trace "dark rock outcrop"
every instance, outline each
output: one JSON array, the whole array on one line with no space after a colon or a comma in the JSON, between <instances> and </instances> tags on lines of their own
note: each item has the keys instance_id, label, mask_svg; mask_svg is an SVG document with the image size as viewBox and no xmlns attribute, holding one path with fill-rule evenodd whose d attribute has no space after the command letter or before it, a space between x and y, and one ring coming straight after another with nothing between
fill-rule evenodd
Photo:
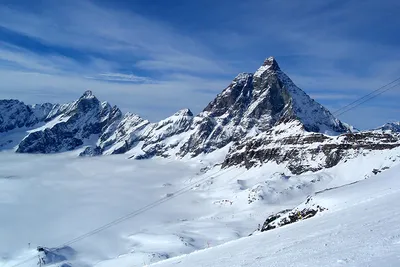
<instances>
[{"instance_id":1,"label":"dark rock outcrop","mask_svg":"<svg viewBox=\"0 0 400 267\"><path fill-rule=\"evenodd\" d=\"M47 103L39 105L26 105L22 102L17 100L0 100L0 133L9 131L15 129L25 127L31 127L38 123L43 122L51 117L49 115L54 106L53 104Z\"/></svg>"},{"instance_id":2,"label":"dark rock outcrop","mask_svg":"<svg viewBox=\"0 0 400 267\"><path fill-rule=\"evenodd\" d=\"M75 259L76 255L76 251L72 248L68 246L65 246L57 248L52 248L42 247L40 245L37 249L38 253L38 261L39 259L38 265L43 266L49 265L61 267L72 267L72 266L68 261Z\"/></svg>"},{"instance_id":3,"label":"dark rock outcrop","mask_svg":"<svg viewBox=\"0 0 400 267\"><path fill-rule=\"evenodd\" d=\"M262 226L260 230L262 232L271 230L283 226L294 223L301 220L305 220L310 218L314 216L319 212L326 210L326 208L320 206L314 203L312 197L308 197L308 198L304 204L291 210L284 210L280 212L270 215L265 221Z\"/></svg>"},{"instance_id":4,"label":"dark rock outcrop","mask_svg":"<svg viewBox=\"0 0 400 267\"><path fill-rule=\"evenodd\" d=\"M193 131L188 139L180 149L179 155L183 156L189 153L192 157L204 153L208 153L225 146L230 143L239 141L248 136L267 131L277 124L295 119L299 120L307 131L337 133L349 132L348 128L338 120L325 108L313 100L293 83L286 74L282 72L274 58L270 57L264 63L254 74L248 73L242 73L237 76L228 87L223 90L194 120L192 127Z\"/></svg>"},{"instance_id":5,"label":"dark rock outcrop","mask_svg":"<svg viewBox=\"0 0 400 267\"><path fill-rule=\"evenodd\" d=\"M20 153L51 153L72 150L83 145L85 140L90 138L93 135L100 135L105 129L109 125L120 118L122 114L117 107L112 107L106 102L102 103L88 90L84 95L76 101L67 105L57 107L59 116L47 127L46 125L29 133L20 143L16 151Z\"/></svg>"},{"instance_id":6,"label":"dark rock outcrop","mask_svg":"<svg viewBox=\"0 0 400 267\"><path fill-rule=\"evenodd\" d=\"M300 174L309 171L316 171L325 168L330 168L338 164L340 161L352 158L370 151L391 149L400 146L400 137L386 133L372 132L347 133L337 136L329 136L319 133L313 133L305 131L303 125L298 121L291 121L274 128L264 133L243 141L232 146L222 166L227 167L238 165L248 168L268 162L285 163L288 169L294 174Z\"/></svg>"},{"instance_id":7,"label":"dark rock outcrop","mask_svg":"<svg viewBox=\"0 0 400 267\"><path fill-rule=\"evenodd\" d=\"M102 155L102 151L100 147L96 146L95 147L91 146L87 146L79 155L79 156L84 157L91 157L98 156Z\"/></svg>"}]
</instances>

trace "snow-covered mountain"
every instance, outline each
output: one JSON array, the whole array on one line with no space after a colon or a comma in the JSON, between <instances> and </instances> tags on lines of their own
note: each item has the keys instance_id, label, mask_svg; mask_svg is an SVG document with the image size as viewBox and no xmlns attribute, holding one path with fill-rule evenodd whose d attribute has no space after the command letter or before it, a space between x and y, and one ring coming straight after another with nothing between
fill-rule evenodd
<instances>
[{"instance_id":1,"label":"snow-covered mountain","mask_svg":"<svg viewBox=\"0 0 400 267\"><path fill-rule=\"evenodd\" d=\"M119 154L124 153L136 147L138 152L135 155L136 158L146 158L154 156L168 156L172 154L171 150L180 144L186 136L185 134L191 127L193 120L193 113L188 109L184 109L177 112L173 115L156 123L151 123L135 114L127 113L122 119L109 126L100 137L97 146L104 154Z\"/></svg>"},{"instance_id":2,"label":"snow-covered mountain","mask_svg":"<svg viewBox=\"0 0 400 267\"><path fill-rule=\"evenodd\" d=\"M48 153L57 152L75 149L83 145L85 141L95 135L101 134L106 127L122 116L121 111L116 107L112 107L106 102L101 103L92 93L91 91L87 91L77 100L72 103L63 105L54 105L47 116L54 119L48 120L47 124L29 131L29 133L18 145L16 152L23 153Z\"/></svg>"},{"instance_id":3,"label":"snow-covered mountain","mask_svg":"<svg viewBox=\"0 0 400 267\"><path fill-rule=\"evenodd\" d=\"M255 135L270 129L275 125L282 122L298 119L307 130L328 133L340 133L349 131L347 127L338 120L326 109L306 95L302 90L295 86L291 80L282 72L274 58L270 57L264 63L254 74L248 73L241 73L212 101L206 107L201 113L194 117L189 109L182 110L170 117L157 123L151 123L133 114L127 114L124 119L120 121L118 125L111 125L104 135L97 144L97 151L102 151L106 154L124 153L136 147L132 153L135 158L147 158L155 155L160 156L174 156L183 157L187 155L194 157L204 153L209 153L246 137ZM91 149L86 152L94 151Z\"/></svg>"},{"instance_id":4,"label":"snow-covered mountain","mask_svg":"<svg viewBox=\"0 0 400 267\"><path fill-rule=\"evenodd\" d=\"M293 173L299 173L332 167L339 162L373 150L390 149L400 145L398 136L388 132L377 131L353 133L351 127L335 118L327 109L312 99L292 82L290 78L282 71L274 58L269 56L255 73L241 73L195 117L189 109L184 109L161 121L152 123L133 113L122 114L118 108L105 102L101 102L89 91L72 103L60 105L47 104L30 106L16 100L4 100L0 102L0 109L4 110L0 118L0 134L20 130L27 131L16 147L16 153L52 153L85 147L80 156L89 156L127 153L130 158L141 159L157 156L174 158L191 157L207 154L222 148L231 148L222 166L243 165L250 167L270 161L285 163ZM398 129L395 123L379 129ZM3 143L12 142L3 138Z\"/></svg>"},{"instance_id":5,"label":"snow-covered mountain","mask_svg":"<svg viewBox=\"0 0 400 267\"><path fill-rule=\"evenodd\" d=\"M400 121L398 122L393 122L387 123L381 126L373 130L380 131L389 131L395 133L400 133Z\"/></svg>"},{"instance_id":6,"label":"snow-covered mountain","mask_svg":"<svg viewBox=\"0 0 400 267\"><path fill-rule=\"evenodd\" d=\"M0 100L0 133L10 131L17 128L30 127L35 125L46 120L51 119L52 115L50 113L54 106L53 104L47 103L40 105L25 105L24 103L17 100Z\"/></svg>"},{"instance_id":7,"label":"snow-covered mountain","mask_svg":"<svg viewBox=\"0 0 400 267\"><path fill-rule=\"evenodd\" d=\"M364 156L372 151L389 150L394 148L400 146L400 137L386 132L369 131L352 133L345 133L338 136L330 136L319 133L305 131L304 126L299 121L295 120L290 122L280 124L265 132L233 145L227 155L223 164L224 167L239 165L245 166L247 168L260 165L267 162L275 162L279 164L284 164L293 174L299 174L309 171L317 171L326 168L330 168L336 165L341 161L345 161L358 156Z\"/></svg>"}]
</instances>

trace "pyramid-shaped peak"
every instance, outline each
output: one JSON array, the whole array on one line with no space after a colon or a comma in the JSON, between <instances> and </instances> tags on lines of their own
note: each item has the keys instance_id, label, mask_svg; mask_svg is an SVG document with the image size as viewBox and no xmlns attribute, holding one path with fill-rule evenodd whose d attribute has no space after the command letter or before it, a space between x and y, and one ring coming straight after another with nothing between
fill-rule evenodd
<instances>
[{"instance_id":1,"label":"pyramid-shaped peak","mask_svg":"<svg viewBox=\"0 0 400 267\"><path fill-rule=\"evenodd\" d=\"M279 69L279 66L277 62L273 56L271 56L264 60L263 66L269 66L275 70Z\"/></svg>"},{"instance_id":2,"label":"pyramid-shaped peak","mask_svg":"<svg viewBox=\"0 0 400 267\"><path fill-rule=\"evenodd\" d=\"M92 91L90 90L86 90L88 91L85 91L83 95L82 94L81 99L84 98L84 99L88 99L95 98L95 97Z\"/></svg>"},{"instance_id":3,"label":"pyramid-shaped peak","mask_svg":"<svg viewBox=\"0 0 400 267\"><path fill-rule=\"evenodd\" d=\"M274 57L271 56L264 60L263 64L254 74L255 77L261 77L262 74L267 71L276 71L280 70L280 68L277 62Z\"/></svg>"}]
</instances>

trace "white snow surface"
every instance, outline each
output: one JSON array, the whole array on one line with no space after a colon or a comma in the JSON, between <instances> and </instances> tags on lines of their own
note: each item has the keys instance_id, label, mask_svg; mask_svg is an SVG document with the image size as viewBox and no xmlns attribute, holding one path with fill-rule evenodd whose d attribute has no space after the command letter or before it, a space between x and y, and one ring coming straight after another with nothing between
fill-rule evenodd
<instances>
[{"instance_id":1,"label":"white snow surface","mask_svg":"<svg viewBox=\"0 0 400 267\"><path fill-rule=\"evenodd\" d=\"M323 263L329 266L365 266L366 260L382 264L387 258L386 266L394 266L400 234L397 226L400 221L397 207L399 182L395 177L399 170L400 148L386 151L377 151L340 163L336 167L317 172L293 176L281 165L269 163L251 169L233 168L222 170L210 164L221 161L225 152L219 151L193 159L174 160L156 158L144 161L127 160L125 155L116 155L97 158L76 158L77 151L52 155L37 155L15 154L10 151L0 152L0 212L3 216L0 222L0 266L10 267L32 257L35 259L18 266L37 266L35 246L57 247L76 237L163 198L170 200L126 221L70 245L77 255L67 260L73 266L142 266L161 261L162 266L268 266L319 266ZM308 195L333 187L341 187L317 194L314 199L318 204L329 209L316 217L248 238L217 246L249 235L272 213L297 206L305 200ZM195 186L184 194L174 197L174 192L188 186ZM374 169L382 170L381 174L373 175ZM361 180L350 187L346 185Z\"/></svg>"},{"instance_id":2,"label":"white snow surface","mask_svg":"<svg viewBox=\"0 0 400 267\"><path fill-rule=\"evenodd\" d=\"M59 123L69 121L67 120L71 117L70 116L66 116L62 114L60 115L57 116L57 117L46 123L42 126L35 128L31 130L28 130L27 133L31 133L39 131L42 131L46 129L50 129L55 126L55 125Z\"/></svg>"},{"instance_id":3,"label":"white snow surface","mask_svg":"<svg viewBox=\"0 0 400 267\"><path fill-rule=\"evenodd\" d=\"M373 178L319 193L314 197L316 202L329 209L312 218L289 225L235 241L219 246L157 263L151 266L163 267L174 266L212 266L216 267L257 266L374 266L396 267L400 265L400 210L397 204L400 199L400 180L398 175L400 171L400 165Z\"/></svg>"}]
</instances>

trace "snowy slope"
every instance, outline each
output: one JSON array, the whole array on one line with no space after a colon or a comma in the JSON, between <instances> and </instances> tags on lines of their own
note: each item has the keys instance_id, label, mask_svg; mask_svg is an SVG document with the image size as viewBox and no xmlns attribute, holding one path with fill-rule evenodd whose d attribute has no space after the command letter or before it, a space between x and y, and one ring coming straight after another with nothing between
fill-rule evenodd
<instances>
[{"instance_id":1,"label":"snowy slope","mask_svg":"<svg viewBox=\"0 0 400 267\"><path fill-rule=\"evenodd\" d=\"M148 161L127 161L125 157L118 155L94 158L76 158L76 152L53 155L31 155L2 152L0 156L1 163L0 170L0 214L8 214L0 221L0 266L8 266L36 255L34 248L41 246L53 248L84 233L149 204L207 176L211 176L219 170L210 170L206 175L200 170L209 166L199 162L183 162L161 159L152 159ZM241 214L242 209L251 210L247 203L234 207L222 206L209 199L209 188L198 188L183 195L130 220L115 226L78 243L69 245L76 253L76 258L67 258L75 266L92 266L101 261L116 258L120 255L131 255L135 257L134 264L146 263L191 252L212 245L220 244L248 234L261 218L249 218L249 211ZM22 266L36 266L36 258ZM219 189L220 194L228 195L229 190ZM222 195L213 197L221 200ZM232 218L234 211L239 212ZM216 174L215 178L222 176Z\"/></svg>"},{"instance_id":2,"label":"snowy slope","mask_svg":"<svg viewBox=\"0 0 400 267\"><path fill-rule=\"evenodd\" d=\"M399 223L399 214L394 205L399 199L396 176L400 160L400 136L394 123L370 131L352 132L351 127L334 118L331 113L304 93L281 70L272 56L254 73L241 73L197 116L186 108L159 122L150 122L133 113L122 114L119 108L98 100L89 90L74 102L60 105L47 104L30 106L15 100L0 101L0 189L0 214L4 215L0 221L0 266L10 267L32 257L21 266L36 266L38 254L44 265L62 267L84 267L139 266L160 262L158 266L316 266L365 266L367 261L373 260L375 265L393 266L397 259L390 253L398 252L399 232L393 225ZM127 214L160 200L166 201L131 219L65 246L65 242ZM317 215L304 221L301 210L318 208ZM256 233L253 237L245 238L264 224L266 233ZM284 226L293 216L301 221ZM128 162L127 158L150 160ZM45 154L63 152L51 155L28 155L32 153ZM265 222L278 213L281 217ZM35 246L44 246L38 253ZM186 188L185 194L175 194ZM216 247L236 239L240 240Z\"/></svg>"},{"instance_id":3,"label":"snowy slope","mask_svg":"<svg viewBox=\"0 0 400 267\"><path fill-rule=\"evenodd\" d=\"M53 155L31 155L0 152L0 213L5 214L0 223L0 265L7 267L36 255L34 248L39 245L52 248L164 197L170 198L178 190L192 184L193 189L138 216L70 245L76 256L67 259L73 267L88 266L139 266L222 244L249 235L271 214L294 207L316 192L362 180L378 179L381 171L384 175L400 163L400 149L377 151L342 162L333 168L293 176L284 165L271 162L249 169L233 167L221 170L219 166L211 167L222 156L216 154L211 158L178 161L158 158L142 161L127 161L125 156L117 155L93 158L76 158L76 152ZM33 261L27 262L24 267L36 266L36 256ZM331 211L333 207L321 202ZM374 196L367 191L365 196ZM319 193L314 200L319 201ZM299 223L307 223L315 218ZM197 183L205 178L205 182ZM209 171L204 173L206 167Z\"/></svg>"},{"instance_id":4,"label":"snowy slope","mask_svg":"<svg viewBox=\"0 0 400 267\"><path fill-rule=\"evenodd\" d=\"M400 165L373 178L361 181L357 183L321 192L314 197L314 201L329 209L308 220L302 221L253 236L235 241L219 246L157 263L150 266L213 266L217 267L246 266L346 266L377 266L394 267L400 265L400 211L395 203L400 202L400 180L398 176ZM117 266L130 266L125 263Z\"/></svg>"},{"instance_id":5,"label":"snowy slope","mask_svg":"<svg viewBox=\"0 0 400 267\"><path fill-rule=\"evenodd\" d=\"M106 102L101 103L92 93L91 91L87 91L77 100L72 103L63 105L55 105L50 112L48 122L44 125L29 131L27 136L21 141L15 152L24 153L52 153L73 150L83 145L94 135L98 135L104 131L102 130L121 117L121 111L116 107L112 107Z\"/></svg>"}]
</instances>

